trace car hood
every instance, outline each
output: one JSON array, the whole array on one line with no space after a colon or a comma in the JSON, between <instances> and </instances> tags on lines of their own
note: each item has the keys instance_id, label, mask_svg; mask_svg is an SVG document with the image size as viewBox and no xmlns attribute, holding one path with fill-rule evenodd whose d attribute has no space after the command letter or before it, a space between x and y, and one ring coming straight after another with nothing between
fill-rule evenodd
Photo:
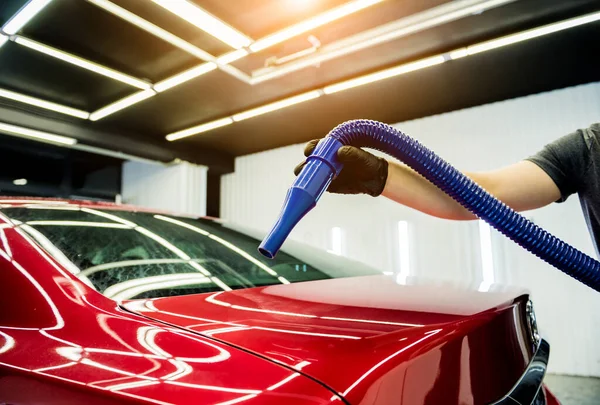
<instances>
[{"instance_id":1,"label":"car hood","mask_svg":"<svg viewBox=\"0 0 600 405\"><path fill-rule=\"evenodd\" d=\"M450 285L401 285L388 275L325 280L215 293L133 301L122 305L130 311L224 342L291 368L322 383L354 404L472 404L489 403L503 397L518 380L532 358L536 345L528 324L526 312L527 295L522 291L479 292Z\"/></svg>"}]
</instances>

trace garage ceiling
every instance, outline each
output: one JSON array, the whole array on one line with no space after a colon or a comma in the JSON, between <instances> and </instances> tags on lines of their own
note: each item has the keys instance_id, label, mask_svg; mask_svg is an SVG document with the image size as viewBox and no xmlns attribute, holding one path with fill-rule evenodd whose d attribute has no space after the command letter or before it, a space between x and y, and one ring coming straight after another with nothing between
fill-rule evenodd
<instances>
[{"instance_id":1,"label":"garage ceiling","mask_svg":"<svg viewBox=\"0 0 600 405\"><path fill-rule=\"evenodd\" d=\"M33 0L47 5L14 34L6 31L7 24L28 2L24 0L3 0L0 4L0 24L11 37L0 49L0 106L0 122L75 138L81 146L92 146L162 161L180 158L207 165L220 172L232 171L233 157L319 137L344 120L370 117L391 123L572 85L600 80L600 24L598 20L546 36L454 60L449 52L507 35L600 11L599 0L369 0L193 0ZM333 94L322 93L325 86L429 57L442 54L442 64ZM234 114L316 90L312 100L250 119L233 123ZM47 101L78 110L79 118L9 99L6 91ZM290 27L298 28L298 34L261 50L268 36ZM214 20L194 24L186 20L206 17L227 23L220 40L208 32ZM307 30L297 24L345 11L345 16ZM170 142L164 137L208 122L203 132ZM172 88L173 78L184 71L187 80ZM367 39L371 42L362 49L337 55L340 49L359 48ZM227 126L206 131L213 124ZM119 109L110 105L124 99ZM1 137L0 142L10 142L10 137Z\"/></svg>"}]
</instances>

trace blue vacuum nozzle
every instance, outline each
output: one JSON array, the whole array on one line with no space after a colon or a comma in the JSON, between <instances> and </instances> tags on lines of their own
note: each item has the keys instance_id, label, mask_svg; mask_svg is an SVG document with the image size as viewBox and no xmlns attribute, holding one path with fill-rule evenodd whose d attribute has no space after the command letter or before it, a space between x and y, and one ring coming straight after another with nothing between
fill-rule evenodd
<instances>
[{"instance_id":1,"label":"blue vacuum nozzle","mask_svg":"<svg viewBox=\"0 0 600 405\"><path fill-rule=\"evenodd\" d=\"M312 155L307 158L307 163L302 170L288 191L285 201L278 219L267 236L263 240L258 249L260 253L269 258L274 258L291 231L300 220L311 210L332 181L340 172L343 166L337 159L337 150L344 144L332 137L326 137L319 142Z\"/></svg>"}]
</instances>

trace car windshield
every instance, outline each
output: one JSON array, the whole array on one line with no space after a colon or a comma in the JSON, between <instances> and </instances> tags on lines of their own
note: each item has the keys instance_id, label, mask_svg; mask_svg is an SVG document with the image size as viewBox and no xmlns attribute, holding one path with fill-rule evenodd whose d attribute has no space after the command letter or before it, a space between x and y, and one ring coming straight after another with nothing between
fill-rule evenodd
<instances>
[{"instance_id":1,"label":"car windshield","mask_svg":"<svg viewBox=\"0 0 600 405\"><path fill-rule=\"evenodd\" d=\"M265 259L257 251L258 239L217 221L138 212L85 208L70 205L54 206L33 205L26 207L3 208L2 212L31 237L47 252L81 280L106 296L115 300L141 299L229 290L341 277L382 274L366 266L323 251L290 242L286 244L287 249L280 252L274 260Z\"/></svg>"}]
</instances>

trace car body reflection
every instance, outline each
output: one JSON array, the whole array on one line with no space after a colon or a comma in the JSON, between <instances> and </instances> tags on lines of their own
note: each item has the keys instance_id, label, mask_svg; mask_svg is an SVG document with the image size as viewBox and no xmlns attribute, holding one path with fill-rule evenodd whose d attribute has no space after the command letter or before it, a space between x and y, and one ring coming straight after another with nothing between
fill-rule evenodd
<instances>
[{"instance_id":1,"label":"car body reflection","mask_svg":"<svg viewBox=\"0 0 600 405\"><path fill-rule=\"evenodd\" d=\"M35 235L35 227L53 227L54 223L30 224L23 223L7 224L0 231L0 269L4 277L0 287L0 294L5 298L19 304L20 324L5 324L6 315L0 315L0 362L4 375L19 372L42 377L60 392L65 402L78 394L68 388L73 384L90 388L88 401L92 404L103 398L109 400L114 395L134 398L152 403L192 403L221 404L239 403L260 396L276 394L283 399L289 396L290 403L296 402L294 389L286 391L285 386L299 377L296 373L239 350L187 331L166 326L122 310L113 301L98 293L76 276L81 272L69 271L64 257L52 255L40 241L42 237ZM308 379L302 383L304 397L315 403L330 403L331 392ZM198 272L190 274L169 275L160 279L149 278L137 285L120 285L118 290L122 292L135 287L193 277L195 283L210 280ZM0 398L17 403L26 393L12 392L0 383ZM36 307L28 307L27 303L45 302L49 319L39 318ZM10 284L14 280L27 283L31 288L17 292ZM254 370L261 378L248 374L246 370ZM32 328L31 323L44 325ZM81 225L69 223L73 228Z\"/></svg>"},{"instance_id":2,"label":"car body reflection","mask_svg":"<svg viewBox=\"0 0 600 405\"><path fill-rule=\"evenodd\" d=\"M393 277L337 257L330 266L317 256L282 253L275 261L266 263L254 252L256 241L216 222L131 211L99 204L52 203L26 199L0 200L0 303L10 310L0 312L0 402L20 404L39 403L50 395L61 403L117 404L124 399L159 404L231 405L365 403L384 405L401 402L413 405L440 403L447 405L490 403L507 394L528 367L539 345L532 331L527 295L520 291L472 292L467 289L420 285L399 285Z\"/></svg>"}]
</instances>

